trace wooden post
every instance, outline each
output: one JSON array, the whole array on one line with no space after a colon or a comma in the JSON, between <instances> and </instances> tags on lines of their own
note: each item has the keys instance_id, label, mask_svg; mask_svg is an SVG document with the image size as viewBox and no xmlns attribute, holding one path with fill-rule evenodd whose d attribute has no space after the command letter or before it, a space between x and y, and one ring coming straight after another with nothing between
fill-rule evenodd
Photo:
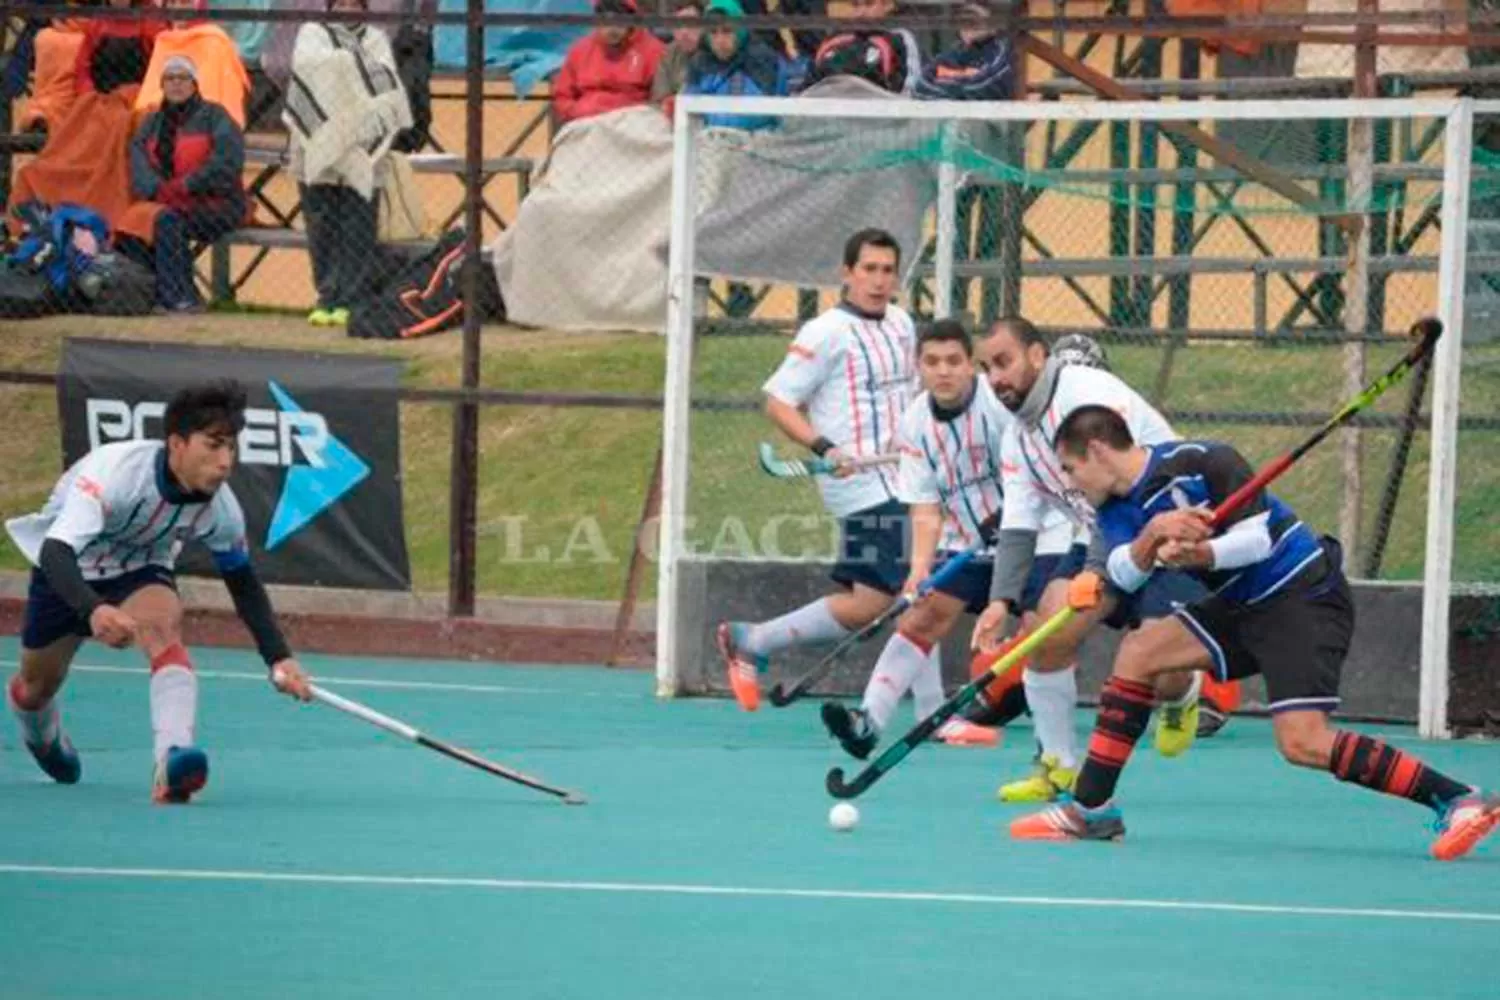
<instances>
[{"instance_id":1,"label":"wooden post","mask_svg":"<svg viewBox=\"0 0 1500 1000\"><path fill-rule=\"evenodd\" d=\"M661 448L657 448L653 470L637 528L634 534L630 561L623 595L618 611L606 665L610 667L618 666L636 609L641 581L646 564L643 543L647 525L659 517L661 503L663 460Z\"/></svg>"}]
</instances>

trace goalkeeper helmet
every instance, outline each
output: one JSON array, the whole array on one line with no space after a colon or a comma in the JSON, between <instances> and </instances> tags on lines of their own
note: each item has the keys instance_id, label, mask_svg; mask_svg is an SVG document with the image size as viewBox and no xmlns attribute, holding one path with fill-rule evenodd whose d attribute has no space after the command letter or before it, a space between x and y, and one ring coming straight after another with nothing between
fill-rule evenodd
<instances>
[{"instance_id":1,"label":"goalkeeper helmet","mask_svg":"<svg viewBox=\"0 0 1500 1000\"><path fill-rule=\"evenodd\" d=\"M1079 365L1110 371L1109 365L1103 348L1091 337L1081 334L1069 334L1058 339L1053 345L1051 353L1064 365Z\"/></svg>"}]
</instances>

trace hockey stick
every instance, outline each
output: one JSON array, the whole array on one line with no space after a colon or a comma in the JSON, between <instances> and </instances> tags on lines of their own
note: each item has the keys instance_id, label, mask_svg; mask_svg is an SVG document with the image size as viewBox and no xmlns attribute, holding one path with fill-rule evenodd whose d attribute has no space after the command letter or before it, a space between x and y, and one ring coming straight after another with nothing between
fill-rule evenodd
<instances>
[{"instance_id":1,"label":"hockey stick","mask_svg":"<svg viewBox=\"0 0 1500 1000\"><path fill-rule=\"evenodd\" d=\"M826 778L827 791L837 799L856 798L899 764L906 756L923 743L946 722L971 704L991 679L1003 673L1061 629L1079 612L1096 606L1102 598L1103 582L1096 574L1087 572L1070 580L1068 606L1059 610L984 672L962 688L951 698L885 750L850 781L846 783L843 768L832 768Z\"/></svg>"},{"instance_id":2,"label":"hockey stick","mask_svg":"<svg viewBox=\"0 0 1500 1000\"><path fill-rule=\"evenodd\" d=\"M871 762L851 781L846 782L842 767L829 770L825 783L830 794L840 799L856 798L892 769L945 722L973 702L984 687L1068 623L1077 612L1096 605L1102 594L1102 581L1090 572L1075 578L1070 586L1068 606L1057 612L1009 652ZM1421 338L1402 358L1298 446L1263 466L1250 480L1228 497L1215 511L1209 524L1216 528L1333 431L1376 401L1385 391L1402 380L1433 349L1443 330L1441 322L1431 317L1414 324L1411 335ZM1082 581L1090 581L1082 586L1094 588L1092 604L1088 593L1076 589Z\"/></svg>"},{"instance_id":3,"label":"hockey stick","mask_svg":"<svg viewBox=\"0 0 1500 1000\"><path fill-rule=\"evenodd\" d=\"M414 743L501 778L562 799L567 805L584 805L587 800L579 793L556 787L525 774L488 760L469 751L428 736L403 722L384 715L366 706L314 685L309 686L315 700L344 712Z\"/></svg>"},{"instance_id":4,"label":"hockey stick","mask_svg":"<svg viewBox=\"0 0 1500 1000\"><path fill-rule=\"evenodd\" d=\"M950 559L936 572L921 583L914 594L904 594L897 598L886 611L857 631L846 637L814 667L788 688L779 682L769 692L770 701L777 707L784 707L803 697L815 684L826 676L841 657L857 645L878 633L886 624L899 616L934 589L954 579L963 568L985 549L982 542Z\"/></svg>"},{"instance_id":5,"label":"hockey stick","mask_svg":"<svg viewBox=\"0 0 1500 1000\"><path fill-rule=\"evenodd\" d=\"M775 478L786 479L833 474L837 469L839 464L826 458L798 459L781 459L777 457L771 444L762 442L759 446L758 456L761 467L768 474ZM848 463L854 470L859 470L898 463L898 454L878 454L852 458Z\"/></svg>"}]
</instances>

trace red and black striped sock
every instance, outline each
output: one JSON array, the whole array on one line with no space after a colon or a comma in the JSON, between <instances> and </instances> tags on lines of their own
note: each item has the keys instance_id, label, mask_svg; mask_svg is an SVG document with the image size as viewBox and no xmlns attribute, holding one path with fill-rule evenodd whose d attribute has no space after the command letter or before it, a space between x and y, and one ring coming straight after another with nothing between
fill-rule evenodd
<instances>
[{"instance_id":1,"label":"red and black striped sock","mask_svg":"<svg viewBox=\"0 0 1500 1000\"><path fill-rule=\"evenodd\" d=\"M1421 760L1374 739L1353 732L1339 731L1335 736L1329 769L1339 780L1358 784L1376 791L1407 799L1437 809L1451 799L1468 793L1470 788L1425 765Z\"/></svg>"},{"instance_id":2,"label":"red and black striped sock","mask_svg":"<svg viewBox=\"0 0 1500 1000\"><path fill-rule=\"evenodd\" d=\"M1136 744L1147 728L1155 700L1154 690L1151 685L1119 677L1110 677L1101 691L1099 709L1095 727L1089 742L1087 756L1076 782L1075 799L1082 806L1091 808L1104 804L1113 794L1120 775Z\"/></svg>"}]
</instances>

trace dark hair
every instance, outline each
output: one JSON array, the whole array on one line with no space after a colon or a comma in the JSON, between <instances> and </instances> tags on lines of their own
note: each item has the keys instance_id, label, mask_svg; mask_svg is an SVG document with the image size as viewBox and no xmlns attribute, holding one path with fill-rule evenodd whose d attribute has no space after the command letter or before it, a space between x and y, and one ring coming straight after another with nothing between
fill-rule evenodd
<instances>
[{"instance_id":1,"label":"dark hair","mask_svg":"<svg viewBox=\"0 0 1500 1000\"><path fill-rule=\"evenodd\" d=\"M1030 321L1018 316L998 318L991 326L990 330L991 334L1003 327L1011 331L1025 349L1037 344L1042 345L1045 351L1050 355L1051 345L1046 336Z\"/></svg>"},{"instance_id":2,"label":"dark hair","mask_svg":"<svg viewBox=\"0 0 1500 1000\"><path fill-rule=\"evenodd\" d=\"M1101 441L1113 450L1120 451L1128 449L1134 445L1134 439L1123 417L1115 410L1105 406L1095 405L1086 405L1072 411L1059 426L1056 438L1057 447L1074 455L1083 455L1087 450L1087 445L1093 441Z\"/></svg>"},{"instance_id":3,"label":"dark hair","mask_svg":"<svg viewBox=\"0 0 1500 1000\"><path fill-rule=\"evenodd\" d=\"M901 248L894 236L886 230L875 228L867 228L855 232L846 242L843 254L844 267L852 269L857 265L862 251L866 247L888 249L894 252L898 268L901 258Z\"/></svg>"},{"instance_id":4,"label":"dark hair","mask_svg":"<svg viewBox=\"0 0 1500 1000\"><path fill-rule=\"evenodd\" d=\"M964 324L957 319L939 319L926 326L919 332L917 340L917 351L919 356L924 345L928 343L942 343L955 342L960 344L967 357L973 357L973 346L972 337Z\"/></svg>"},{"instance_id":5,"label":"dark hair","mask_svg":"<svg viewBox=\"0 0 1500 1000\"><path fill-rule=\"evenodd\" d=\"M244 428L247 399L244 388L235 380L223 379L184 389L175 394L166 408L164 422L166 435L186 438L197 432L216 430L226 430L236 435Z\"/></svg>"}]
</instances>

